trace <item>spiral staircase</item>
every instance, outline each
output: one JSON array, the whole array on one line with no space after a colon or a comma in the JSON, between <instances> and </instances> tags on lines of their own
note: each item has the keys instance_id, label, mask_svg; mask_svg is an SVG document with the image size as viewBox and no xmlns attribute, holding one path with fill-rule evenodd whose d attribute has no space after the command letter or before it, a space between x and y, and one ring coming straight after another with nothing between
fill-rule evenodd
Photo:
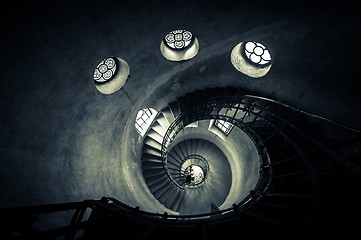
<instances>
[{"instance_id":1,"label":"spiral staircase","mask_svg":"<svg viewBox=\"0 0 361 240\"><path fill-rule=\"evenodd\" d=\"M156 200L175 214L144 211L138 207L131 207L111 197L104 197L98 200L1 210L3 216L10 220L5 225L10 239L56 239L119 239L123 237L127 239L216 239L220 237L249 236L269 236L273 233L290 237L315 235L331 236L336 233L351 234L357 232L358 221L351 218L360 213L360 187L361 179L360 154L361 132L341 126L333 122L266 98L246 94L243 90L232 87L224 88L207 88L190 93L178 98L160 110L143 138L141 157L142 169L145 183ZM73 217L69 225L43 231L37 231L30 226L37 221L35 215L75 209ZM226 132L214 124L218 121L227 125ZM84 213L90 209L91 213L86 219ZM232 145L237 145L236 150L229 150ZM234 156L244 152L244 156L238 158ZM242 138L242 142L237 142L237 138ZM233 166L238 166L239 170L234 170Z\"/></svg>"}]
</instances>

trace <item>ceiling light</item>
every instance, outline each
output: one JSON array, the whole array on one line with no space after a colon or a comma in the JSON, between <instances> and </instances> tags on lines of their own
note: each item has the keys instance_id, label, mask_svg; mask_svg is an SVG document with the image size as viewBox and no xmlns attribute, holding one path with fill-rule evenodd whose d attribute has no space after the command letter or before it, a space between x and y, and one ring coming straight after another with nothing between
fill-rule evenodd
<instances>
[{"instance_id":1,"label":"ceiling light","mask_svg":"<svg viewBox=\"0 0 361 240\"><path fill-rule=\"evenodd\" d=\"M129 66L126 61L120 58L116 57L109 57L104 59L99 63L94 71L94 82L97 89L100 92L104 94L110 94L115 92L119 90L126 82L129 76L130 72Z\"/></svg>"},{"instance_id":2,"label":"ceiling light","mask_svg":"<svg viewBox=\"0 0 361 240\"><path fill-rule=\"evenodd\" d=\"M196 56L199 50L199 44L198 40L190 31L184 30L173 30L165 35L160 45L160 50L163 56L167 59L171 61L183 61L191 59Z\"/></svg>"},{"instance_id":3,"label":"ceiling light","mask_svg":"<svg viewBox=\"0 0 361 240\"><path fill-rule=\"evenodd\" d=\"M268 73L271 67L272 63L271 55L268 49L262 44L257 42L250 41L248 42L242 42L238 44L232 49L230 59L231 57L231 62L234 67L239 71L251 77L257 78L262 77Z\"/></svg>"}]
</instances>

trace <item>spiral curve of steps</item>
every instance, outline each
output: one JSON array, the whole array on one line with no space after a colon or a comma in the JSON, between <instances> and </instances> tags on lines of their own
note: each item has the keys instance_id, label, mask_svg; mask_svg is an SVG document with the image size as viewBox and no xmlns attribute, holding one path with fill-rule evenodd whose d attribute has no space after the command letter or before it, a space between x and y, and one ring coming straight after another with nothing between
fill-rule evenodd
<instances>
[{"instance_id":1,"label":"spiral curve of steps","mask_svg":"<svg viewBox=\"0 0 361 240\"><path fill-rule=\"evenodd\" d=\"M142 157L143 174L150 190L159 201L168 208L183 214L195 214L216 211L231 192L232 178L237 177L233 175L226 156L216 145L204 139L200 139L194 136L184 137L177 141L177 135L166 151L167 161L162 161L162 145L169 129L178 116L182 114L184 129L198 128L209 132L209 124L206 128L200 124L206 115L208 122L217 119L223 119L233 123L235 128L245 132L251 137L259 150L258 155L266 154L270 160L268 164L259 165L259 172L267 170L262 190L258 192L251 190L248 196L251 201L247 200L249 205L243 208L247 210L243 212L243 219L249 223L254 222L258 225L262 223L279 229L295 230L306 229L314 224L320 213L321 195L321 181L318 173L321 163L308 156L314 144L327 149L327 145L323 145L308 134L314 134L318 119L314 123L303 113L265 99L241 94L239 89L229 88L210 88L196 91L178 99L160 111L144 138ZM184 185L181 175L182 162L191 154L203 156L209 163L209 174L203 184L190 188ZM304 133L299 126L312 129ZM258 187L258 183L253 185L254 189ZM192 126L195 122L199 122L197 126ZM216 175L212 170L219 170ZM345 171L353 171L350 167ZM236 201L232 206L238 206ZM357 176L357 169L353 175Z\"/></svg>"},{"instance_id":2,"label":"spiral curve of steps","mask_svg":"<svg viewBox=\"0 0 361 240\"><path fill-rule=\"evenodd\" d=\"M14 210L33 213L38 211L42 214L56 208L76 209L72 219L73 226L41 232L40 236L53 236L72 229L75 225L81 228L83 225L82 218L88 208L91 208L89 223L98 222L100 226L91 225L84 230L83 239L103 239L105 234L107 239L119 239L119 226L123 226L121 236L131 236L135 239L184 239L189 238L209 240L218 239L220 231L226 239L241 233L261 237L268 237L272 234L289 237L330 236L337 234L357 233L358 222L349 217L359 212L361 173L360 160L361 132L341 126L329 120L312 115L273 100L253 95L247 95L240 89L230 88L208 88L190 93L169 104L158 112L144 136L141 157L142 169L145 182L156 200L172 211L160 213L134 206L129 206L112 197L103 197L99 200L88 200L70 204L21 209ZM214 126L218 119L233 125L227 134ZM6 217L13 213L11 209L3 211ZM26 216L19 215L19 220L27 221ZM35 231L35 237L30 239L42 239ZM16 228L20 233L24 230Z\"/></svg>"}]
</instances>

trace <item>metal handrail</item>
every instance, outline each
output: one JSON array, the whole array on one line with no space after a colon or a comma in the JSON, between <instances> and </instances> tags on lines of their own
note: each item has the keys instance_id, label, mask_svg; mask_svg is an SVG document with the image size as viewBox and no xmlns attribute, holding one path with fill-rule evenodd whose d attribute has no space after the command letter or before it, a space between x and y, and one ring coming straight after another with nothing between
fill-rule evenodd
<instances>
[{"instance_id":1,"label":"metal handrail","mask_svg":"<svg viewBox=\"0 0 361 240\"><path fill-rule=\"evenodd\" d=\"M224 120L233 124L237 127L241 129L247 134L251 136L250 138L254 141L255 145L258 149L260 157L260 176L256 185L256 186L249 196L239 203L235 204L238 212L240 208L245 209L247 208L243 205L250 202L250 201L255 199L256 195L258 200L266 191L270 183L272 175L269 166L270 164L268 155L266 149L258 136L243 120L236 119L235 116L220 115L218 111L214 112L214 108L219 110L225 107L234 107L236 104L237 111L242 110L246 116L246 114L252 114L258 118L264 118L251 103L243 101L246 97L242 97L241 101L242 105L238 103L241 98L232 96L231 97L227 97L208 99L202 102L195 107L189 110L189 112L178 115L168 128L164 136L161 149L161 155L164 169L167 176L178 188L185 189L172 178L167 166L167 155L168 149L178 133L185 128L184 119L190 122L207 119L217 119Z\"/></svg>"},{"instance_id":2,"label":"metal handrail","mask_svg":"<svg viewBox=\"0 0 361 240\"><path fill-rule=\"evenodd\" d=\"M105 219L110 219L118 215L128 216L140 222L183 225L192 225L202 223L214 223L227 221L231 221L238 218L241 214L245 214L267 191L272 177L272 171L268 154L263 142L257 133L253 130L252 126L258 120L263 120L264 124L269 124L275 131L280 132L281 136L286 136L282 131L282 127L276 126L272 121L286 125L307 139L298 127L292 124L289 119L274 113L272 110L274 105L284 107L289 110L308 116L315 117L300 110L296 109L275 101L255 96L245 95L240 102L240 97L226 96L214 98L209 98L190 110L188 113L178 116L168 129L162 143L162 158L165 157L164 166L167 171L166 156L168 148L179 132L185 127L183 121L184 117L191 121L195 121L203 119L219 119L231 122L237 127L242 129L245 133L250 135L256 146L261 157L260 172L260 176L256 186L244 199L228 208L221 210L201 214L183 215L174 215L166 213L155 213L142 210L138 206L134 207L127 205L112 197L104 197L100 200L86 200L78 202L25 207L5 208L0 208L0 212L3 217L9 216L16 217L37 215L63 211L76 210L74 214L73 220L70 225L60 227L40 232L35 232L36 239L40 239L52 236L60 236L80 230ZM220 115L212 110L224 108L222 107L236 107L237 111L242 110L245 115L239 119L235 119L234 116ZM82 221L84 211L89 208L95 210L101 210L107 214L98 218ZM250 114L254 116L252 122L244 122L246 114ZM300 154L300 158L306 158L305 154L293 143L293 145ZM256 105L256 101L260 101L263 105ZM69 235L68 239L72 239L75 235ZM327 122L339 126L331 121ZM235 106L233 103L242 103ZM292 142L287 136L286 140Z\"/></svg>"}]
</instances>

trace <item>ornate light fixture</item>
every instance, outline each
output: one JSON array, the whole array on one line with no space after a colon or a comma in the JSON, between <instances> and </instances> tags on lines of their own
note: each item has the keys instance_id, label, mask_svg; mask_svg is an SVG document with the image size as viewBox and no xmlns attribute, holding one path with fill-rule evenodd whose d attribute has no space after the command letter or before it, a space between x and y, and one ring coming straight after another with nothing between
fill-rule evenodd
<instances>
[{"instance_id":1,"label":"ornate light fixture","mask_svg":"<svg viewBox=\"0 0 361 240\"><path fill-rule=\"evenodd\" d=\"M238 44L232 49L231 54L231 62L234 67L239 71L251 77L257 78L265 76L269 71L271 67L272 63L271 55L269 51L263 44L257 42L251 41L246 42L242 42Z\"/></svg>"},{"instance_id":2,"label":"ornate light fixture","mask_svg":"<svg viewBox=\"0 0 361 240\"><path fill-rule=\"evenodd\" d=\"M129 76L130 72L129 66L127 62L121 58L115 57L109 57L104 59L99 63L94 71L94 81L95 85L99 92L106 94L110 94L115 92L119 90L126 82Z\"/></svg>"},{"instance_id":3,"label":"ornate light fixture","mask_svg":"<svg viewBox=\"0 0 361 240\"><path fill-rule=\"evenodd\" d=\"M188 60L196 56L199 50L199 44L198 40L190 31L186 30L173 30L165 35L160 45L160 50L163 56L167 59L171 61L183 61Z\"/></svg>"}]
</instances>

